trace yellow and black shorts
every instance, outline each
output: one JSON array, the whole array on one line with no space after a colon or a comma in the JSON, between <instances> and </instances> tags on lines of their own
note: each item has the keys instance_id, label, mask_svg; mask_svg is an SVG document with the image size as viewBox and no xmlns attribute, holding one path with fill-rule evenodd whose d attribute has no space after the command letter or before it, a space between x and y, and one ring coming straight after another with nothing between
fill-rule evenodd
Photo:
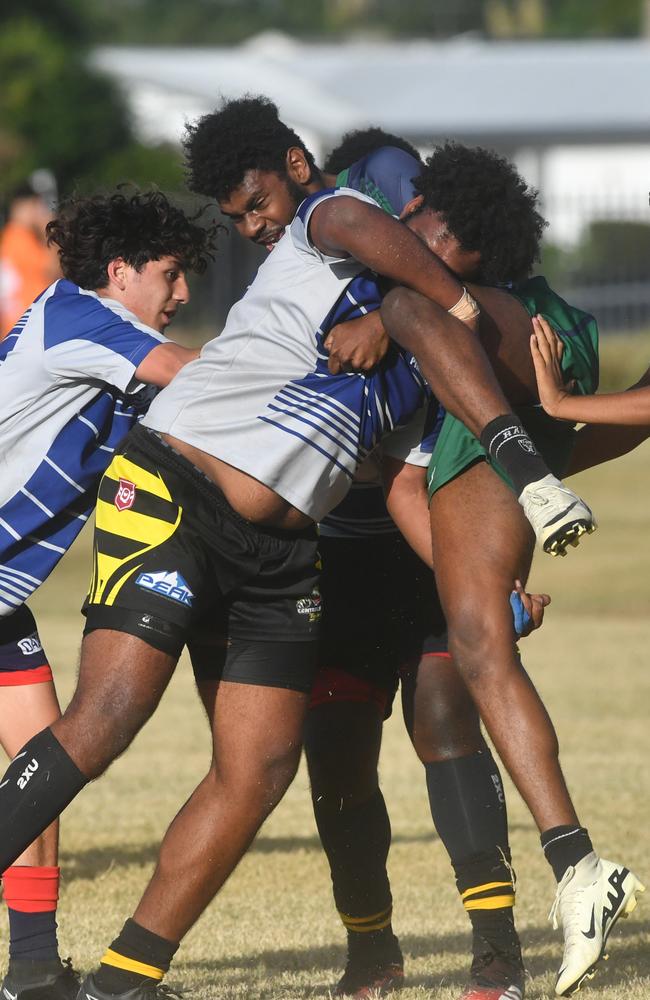
<instances>
[{"instance_id":1,"label":"yellow and black shorts","mask_svg":"<svg viewBox=\"0 0 650 1000\"><path fill-rule=\"evenodd\" d=\"M96 512L93 573L85 605L86 633L102 628L133 634L158 649L178 657L184 644L189 646L197 679L223 679L309 691L315 671L321 608L315 528L293 533L256 526L236 514L215 484L152 431L137 426L126 438L101 481Z\"/></svg>"}]
</instances>

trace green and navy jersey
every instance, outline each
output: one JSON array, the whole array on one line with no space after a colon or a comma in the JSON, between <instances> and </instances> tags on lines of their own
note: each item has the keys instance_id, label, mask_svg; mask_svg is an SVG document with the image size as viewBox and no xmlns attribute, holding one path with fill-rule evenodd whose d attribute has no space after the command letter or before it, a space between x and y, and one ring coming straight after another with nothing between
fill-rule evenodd
<instances>
[{"instance_id":1,"label":"green and navy jersey","mask_svg":"<svg viewBox=\"0 0 650 1000\"><path fill-rule=\"evenodd\" d=\"M412 181L421 174L422 165L416 158L402 149L388 146L375 150L339 174L336 180L337 186L349 187L369 196L382 208L390 214L400 216L404 208L417 194Z\"/></svg>"},{"instance_id":2,"label":"green and navy jersey","mask_svg":"<svg viewBox=\"0 0 650 1000\"><path fill-rule=\"evenodd\" d=\"M0 424L2 428L0 491L0 616L11 614L38 588L71 545L95 505L98 483L119 443L147 406L153 390L134 381L135 368L164 337L145 325L119 303L86 291L69 281L60 279L43 292L0 345Z\"/></svg>"}]
</instances>

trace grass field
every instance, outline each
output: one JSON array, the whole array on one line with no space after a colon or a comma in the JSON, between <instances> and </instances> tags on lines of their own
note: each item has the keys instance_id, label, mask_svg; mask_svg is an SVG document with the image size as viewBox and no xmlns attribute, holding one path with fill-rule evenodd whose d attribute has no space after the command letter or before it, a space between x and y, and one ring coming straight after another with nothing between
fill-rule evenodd
<instances>
[{"instance_id":1,"label":"grass field","mask_svg":"<svg viewBox=\"0 0 650 1000\"><path fill-rule=\"evenodd\" d=\"M650 884L650 786L648 709L650 705L650 577L648 570L650 530L650 442L628 458L574 480L599 513L600 531L564 561L538 557L533 583L554 595L544 628L524 643L525 660L550 709L559 732L564 766L581 816L601 854L625 862ZM192 988L191 997L219 999L325 997L344 965L344 935L331 903L328 872L312 820L305 771L298 778L229 883L182 945L169 980ZM183 660L159 710L129 752L102 780L86 789L66 813L62 831L63 884L60 911L60 940L81 970L91 969L132 910L153 867L158 842L167 824L209 763L208 731L193 690L189 665ZM393 845L389 861L395 899L395 923L407 960L408 987L403 999L455 1000L465 979L469 937L444 850L431 830L422 770L406 741L398 713L387 725L382 760L382 780L393 823ZM537 831L516 792L508 787L513 854L519 877L517 914L529 972L528 1000L552 995L561 941L545 920L555 891L552 875L540 852ZM65 704L73 687L81 624L78 610L88 575L88 538L70 554L33 603ZM583 996L601 1000L646 1000L650 995L650 901L648 897L630 920L619 924L611 939L610 958Z\"/></svg>"}]
</instances>

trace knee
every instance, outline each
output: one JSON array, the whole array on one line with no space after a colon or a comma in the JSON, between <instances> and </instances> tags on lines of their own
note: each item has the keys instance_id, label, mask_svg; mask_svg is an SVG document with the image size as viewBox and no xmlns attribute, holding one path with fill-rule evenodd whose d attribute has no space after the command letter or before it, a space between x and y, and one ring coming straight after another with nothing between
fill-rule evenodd
<instances>
[{"instance_id":1,"label":"knee","mask_svg":"<svg viewBox=\"0 0 650 1000\"><path fill-rule=\"evenodd\" d=\"M296 774L300 758L301 745L290 744L280 748L268 748L265 753L247 757L243 762L234 761L214 762L209 775L217 797L222 797L233 808L237 808L246 813L251 812L261 820L271 813L280 801Z\"/></svg>"},{"instance_id":2,"label":"knee","mask_svg":"<svg viewBox=\"0 0 650 1000\"><path fill-rule=\"evenodd\" d=\"M506 650L514 653L515 648L514 633L511 619L509 615L509 605L504 600L504 611L497 611L485 603L473 599L460 603L448 616L448 629L449 651L465 683L470 687L487 678L496 668L500 658L494 654Z\"/></svg>"},{"instance_id":3,"label":"knee","mask_svg":"<svg viewBox=\"0 0 650 1000\"><path fill-rule=\"evenodd\" d=\"M82 772L90 781L102 775L112 762L128 748L138 728L131 725L126 707L113 704L96 705L80 699L75 699L61 718L52 726L52 730L57 738Z\"/></svg>"}]
</instances>

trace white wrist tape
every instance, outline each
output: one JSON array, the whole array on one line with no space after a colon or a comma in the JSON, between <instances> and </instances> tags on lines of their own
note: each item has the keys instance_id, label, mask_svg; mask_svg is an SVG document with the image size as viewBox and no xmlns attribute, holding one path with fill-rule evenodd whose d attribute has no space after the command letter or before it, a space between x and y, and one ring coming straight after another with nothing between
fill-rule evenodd
<instances>
[{"instance_id":1,"label":"white wrist tape","mask_svg":"<svg viewBox=\"0 0 650 1000\"><path fill-rule=\"evenodd\" d=\"M469 322L479 316L480 310L476 301L465 287L463 290L463 295L455 305L447 311L463 322Z\"/></svg>"}]
</instances>

